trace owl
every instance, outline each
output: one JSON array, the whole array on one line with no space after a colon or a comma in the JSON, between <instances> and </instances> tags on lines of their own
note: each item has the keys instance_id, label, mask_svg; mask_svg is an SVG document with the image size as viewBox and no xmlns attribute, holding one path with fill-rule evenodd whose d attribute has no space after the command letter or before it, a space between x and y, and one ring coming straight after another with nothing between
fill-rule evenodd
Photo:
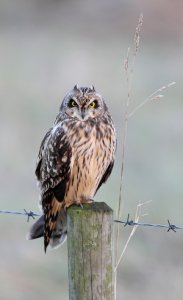
<instances>
[{"instance_id":1,"label":"owl","mask_svg":"<svg viewBox=\"0 0 183 300\"><path fill-rule=\"evenodd\" d=\"M92 202L95 194L100 187L108 178L113 168L116 148L116 134L112 119L102 96L97 92L93 86L89 87L80 87L77 84L64 98L53 126L46 134L41 144L38 156L37 166L35 171L40 189L40 204L43 214L32 227L28 235L28 239L34 239L44 236L44 248L46 253L47 246L54 248L60 245L65 241L67 234L66 217L67 219L67 208L73 204L80 205Z\"/></svg>"}]
</instances>

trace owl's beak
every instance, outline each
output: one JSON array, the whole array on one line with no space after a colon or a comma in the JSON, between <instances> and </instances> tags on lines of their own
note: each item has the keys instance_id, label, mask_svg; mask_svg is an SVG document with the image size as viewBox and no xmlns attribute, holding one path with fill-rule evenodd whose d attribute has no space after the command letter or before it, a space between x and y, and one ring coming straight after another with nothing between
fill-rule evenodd
<instances>
[{"instance_id":1,"label":"owl's beak","mask_svg":"<svg viewBox=\"0 0 183 300\"><path fill-rule=\"evenodd\" d=\"M81 108L81 116L83 120L85 117L85 107L83 105Z\"/></svg>"}]
</instances>

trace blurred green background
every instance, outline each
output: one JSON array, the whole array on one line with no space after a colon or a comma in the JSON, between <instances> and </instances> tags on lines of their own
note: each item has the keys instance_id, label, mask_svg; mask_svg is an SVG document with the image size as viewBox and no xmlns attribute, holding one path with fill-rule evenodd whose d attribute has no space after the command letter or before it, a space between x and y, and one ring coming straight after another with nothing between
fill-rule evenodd
<instances>
[{"instance_id":1,"label":"blurred green background","mask_svg":"<svg viewBox=\"0 0 183 300\"><path fill-rule=\"evenodd\" d=\"M133 218L138 201L153 201L149 204L143 207L143 213L149 213L140 220L148 222L166 223L168 218L177 225L183 226L183 106L182 96L183 88L182 82L183 78L183 4L181 0L144 1L106 0L94 1L24 0L4 1L0 0L0 126L1 130L0 177L1 186L0 209L30 210L37 211L38 191L34 174L36 160L41 140L46 131L53 123L63 96L77 83L81 85L94 85L104 96L115 122L118 138L118 147L115 167L111 178L101 189L95 199L99 201L105 201L116 211L119 194L120 173L124 111L127 93L123 67L123 61L128 47L132 44L135 29L140 12L144 13L144 23L141 35L141 41L134 72L131 109L141 102L150 94L163 85L173 81L178 83L164 92L165 97L159 101L148 103L130 119L127 140L123 195L124 199L123 219L129 212ZM25 236L33 221L27 223L25 216L9 215L0 215L0 235L1 239L0 254L0 300L68 299L67 258L67 244L55 251L48 251L45 256L43 249L43 240L26 241ZM138 228L130 244L120 265L118 274L117 299L142 299L182 299L183 293L182 285L183 269L183 232L174 233L161 229ZM122 249L131 229L122 227L120 249Z\"/></svg>"}]
</instances>

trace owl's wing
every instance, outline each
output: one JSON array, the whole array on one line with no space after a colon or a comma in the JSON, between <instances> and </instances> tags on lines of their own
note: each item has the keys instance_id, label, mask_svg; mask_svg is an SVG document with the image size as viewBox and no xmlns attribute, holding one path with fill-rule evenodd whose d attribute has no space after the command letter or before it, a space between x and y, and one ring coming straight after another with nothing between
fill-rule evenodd
<instances>
[{"instance_id":1,"label":"owl's wing","mask_svg":"<svg viewBox=\"0 0 183 300\"><path fill-rule=\"evenodd\" d=\"M45 149L47 144L48 139L49 139L52 128L50 128L48 132L45 135L41 143L39 151L37 160L35 173L37 177L38 180L42 179L40 177L40 172L42 161L42 157L43 159Z\"/></svg>"},{"instance_id":2,"label":"owl's wing","mask_svg":"<svg viewBox=\"0 0 183 300\"><path fill-rule=\"evenodd\" d=\"M112 160L105 172L97 188L96 192L97 192L99 188L100 188L102 184L106 182L110 175L112 171L114 164L114 160Z\"/></svg>"},{"instance_id":3,"label":"owl's wing","mask_svg":"<svg viewBox=\"0 0 183 300\"><path fill-rule=\"evenodd\" d=\"M72 152L69 144L68 139L62 127L60 126L49 130L46 134L41 144L38 156L38 159L35 173L40 184L41 191L42 193L43 199L47 198L46 196L52 191L60 202L61 202L65 193L64 186L63 189L62 196L58 191L59 185L64 185L69 178L70 172L70 164Z\"/></svg>"},{"instance_id":4,"label":"owl's wing","mask_svg":"<svg viewBox=\"0 0 183 300\"><path fill-rule=\"evenodd\" d=\"M42 205L44 213L45 221L44 235L45 243L45 251L49 241L52 233L55 228L57 218L63 204L63 201L66 189L66 185L69 179L70 173L70 165L72 153L68 140L62 127L60 126L56 126L48 132L45 136L41 145L38 157L38 162L36 170L36 174L40 185L42 197Z\"/></svg>"}]
</instances>

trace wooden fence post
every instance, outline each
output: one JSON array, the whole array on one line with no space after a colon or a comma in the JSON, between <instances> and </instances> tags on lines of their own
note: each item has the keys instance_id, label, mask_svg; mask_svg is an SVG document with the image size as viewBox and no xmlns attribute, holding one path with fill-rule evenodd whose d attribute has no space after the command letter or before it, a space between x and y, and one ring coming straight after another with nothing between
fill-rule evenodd
<instances>
[{"instance_id":1,"label":"wooden fence post","mask_svg":"<svg viewBox=\"0 0 183 300\"><path fill-rule=\"evenodd\" d=\"M113 270L112 247L113 219L113 210L104 203L95 202L91 204L85 204L83 208L76 206L71 206L67 211L68 249L68 265L69 287L69 300L113 300L114 298Z\"/></svg>"}]
</instances>

